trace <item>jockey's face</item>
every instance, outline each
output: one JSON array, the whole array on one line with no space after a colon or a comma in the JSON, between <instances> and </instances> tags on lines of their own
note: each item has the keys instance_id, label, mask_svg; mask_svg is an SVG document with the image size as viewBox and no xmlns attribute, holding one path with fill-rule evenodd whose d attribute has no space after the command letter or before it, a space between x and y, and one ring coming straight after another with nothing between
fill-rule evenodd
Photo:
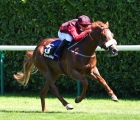
<instances>
[{"instance_id":1,"label":"jockey's face","mask_svg":"<svg viewBox=\"0 0 140 120\"><path fill-rule=\"evenodd\" d=\"M89 25L85 24L80 24L78 23L79 26L81 31L85 31Z\"/></svg>"}]
</instances>

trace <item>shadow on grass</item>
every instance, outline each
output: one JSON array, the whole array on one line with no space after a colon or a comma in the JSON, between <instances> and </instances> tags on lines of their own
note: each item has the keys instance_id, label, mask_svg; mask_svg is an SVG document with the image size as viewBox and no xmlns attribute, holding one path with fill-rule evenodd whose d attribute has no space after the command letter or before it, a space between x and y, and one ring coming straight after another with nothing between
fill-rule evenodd
<instances>
[{"instance_id":1,"label":"shadow on grass","mask_svg":"<svg viewBox=\"0 0 140 120\"><path fill-rule=\"evenodd\" d=\"M9 93L5 93L3 97L18 97L16 98L20 97L24 97L35 98L40 98L40 95L38 91L31 92L27 91L23 91L21 92L15 92ZM61 96L65 98L73 98L75 101L76 96L77 97L76 93L69 93L65 94L67 93L63 94L60 93ZM46 96L45 98L47 99L52 98L57 98L49 91Z\"/></svg>"},{"instance_id":2,"label":"shadow on grass","mask_svg":"<svg viewBox=\"0 0 140 120\"><path fill-rule=\"evenodd\" d=\"M67 113L73 114L78 113L86 113L84 112L80 112L82 111L78 112L77 111L75 112L69 112L73 110L67 111L49 111L45 112L39 111L20 111L14 110L16 111L12 110L0 110L0 114L1 112L6 113L32 113L30 114L35 113L40 113L45 114L50 113L54 114L52 113L56 114L54 113L64 113L62 114Z\"/></svg>"},{"instance_id":3,"label":"shadow on grass","mask_svg":"<svg viewBox=\"0 0 140 120\"><path fill-rule=\"evenodd\" d=\"M9 113L43 113L40 111L21 111L9 110L0 110L0 112Z\"/></svg>"}]
</instances>

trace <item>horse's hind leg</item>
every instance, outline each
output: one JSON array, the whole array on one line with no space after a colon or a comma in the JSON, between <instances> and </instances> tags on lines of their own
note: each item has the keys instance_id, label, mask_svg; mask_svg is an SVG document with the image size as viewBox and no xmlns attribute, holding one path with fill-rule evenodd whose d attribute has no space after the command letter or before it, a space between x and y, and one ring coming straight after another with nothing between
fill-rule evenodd
<instances>
[{"instance_id":1,"label":"horse's hind leg","mask_svg":"<svg viewBox=\"0 0 140 120\"><path fill-rule=\"evenodd\" d=\"M56 86L54 84L58 76L58 74L52 70L49 68L51 67L49 67L47 62L49 62L44 58L43 54L44 50L44 43L43 46L41 45L36 48L33 55L34 64L38 69L43 76L45 77L46 81L46 82L41 91L40 94L42 109L43 113L44 112L46 111L45 102L45 96L47 93L49 89L50 89L50 90L60 101L64 106L66 106L67 109L72 109L73 107L66 101L62 98L57 90Z\"/></svg>"},{"instance_id":2,"label":"horse's hind leg","mask_svg":"<svg viewBox=\"0 0 140 120\"><path fill-rule=\"evenodd\" d=\"M101 76L97 68L98 67L95 67L91 69L91 71L90 76L100 83L106 90L111 97L112 100L114 101L118 101L118 99L116 95L115 95L113 91L108 85L106 82Z\"/></svg>"},{"instance_id":3,"label":"horse's hind leg","mask_svg":"<svg viewBox=\"0 0 140 120\"><path fill-rule=\"evenodd\" d=\"M42 89L40 93L41 102L42 106L42 111L45 112L46 111L45 102L45 96L47 93L49 89L60 101L65 107L66 105L66 107L68 110L73 109L73 106L63 99L60 95L55 85L54 85L56 78L57 80L58 74L52 71L51 72L49 71L45 72L42 72L42 73L46 80L46 82Z\"/></svg>"},{"instance_id":4,"label":"horse's hind leg","mask_svg":"<svg viewBox=\"0 0 140 120\"><path fill-rule=\"evenodd\" d=\"M40 96L42 109L43 112L46 112L45 97L49 89L49 84L46 82L48 81L46 81L40 92Z\"/></svg>"}]
</instances>

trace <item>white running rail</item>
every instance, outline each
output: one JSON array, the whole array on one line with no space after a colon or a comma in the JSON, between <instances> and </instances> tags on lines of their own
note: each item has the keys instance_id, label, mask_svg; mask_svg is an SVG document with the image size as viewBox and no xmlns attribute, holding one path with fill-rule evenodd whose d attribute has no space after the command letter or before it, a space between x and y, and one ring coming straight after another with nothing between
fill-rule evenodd
<instances>
[{"instance_id":1,"label":"white running rail","mask_svg":"<svg viewBox=\"0 0 140 120\"><path fill-rule=\"evenodd\" d=\"M11 51L20 51L33 50L37 47L35 46L29 46L15 45L0 45L0 50ZM119 51L140 51L140 45L119 45L117 46ZM99 47L97 47L96 51L104 51L104 49L102 49Z\"/></svg>"}]
</instances>

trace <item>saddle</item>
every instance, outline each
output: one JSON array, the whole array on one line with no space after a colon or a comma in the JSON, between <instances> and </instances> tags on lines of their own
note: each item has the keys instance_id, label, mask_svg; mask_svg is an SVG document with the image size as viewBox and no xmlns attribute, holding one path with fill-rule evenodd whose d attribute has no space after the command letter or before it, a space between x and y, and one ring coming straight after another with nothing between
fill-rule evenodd
<instances>
[{"instance_id":1,"label":"saddle","mask_svg":"<svg viewBox=\"0 0 140 120\"><path fill-rule=\"evenodd\" d=\"M57 60L57 57L54 56L54 53L57 47L60 45L61 41L61 40L58 39L58 40L52 42L46 46L45 45L44 52L44 57L51 58L49 59Z\"/></svg>"}]
</instances>

